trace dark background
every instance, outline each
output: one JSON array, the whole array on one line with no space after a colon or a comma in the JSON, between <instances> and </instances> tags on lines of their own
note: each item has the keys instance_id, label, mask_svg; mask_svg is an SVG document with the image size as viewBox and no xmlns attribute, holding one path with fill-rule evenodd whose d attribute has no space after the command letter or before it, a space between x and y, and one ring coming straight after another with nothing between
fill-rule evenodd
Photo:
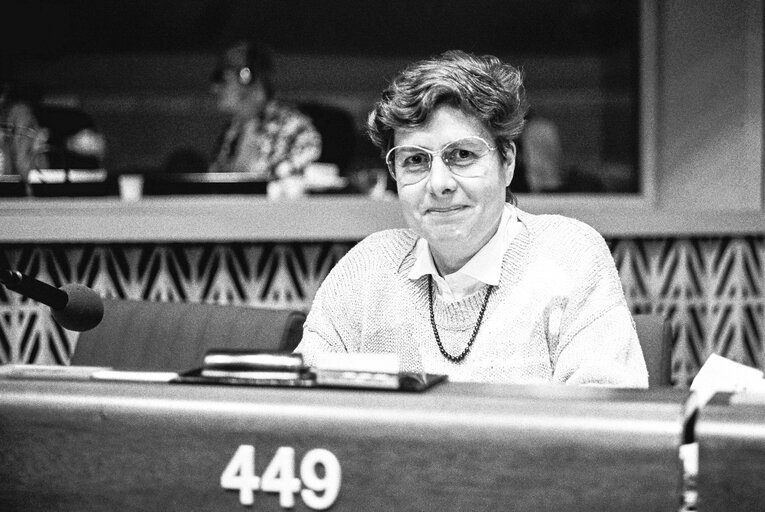
<instances>
[{"instance_id":1,"label":"dark background","mask_svg":"<svg viewBox=\"0 0 765 512\"><path fill-rule=\"evenodd\" d=\"M372 56L408 55L439 52L451 47L480 52L497 52L498 48L525 54L578 54L630 49L636 37L638 6L634 0L471 0L467 1L405 0L368 1L360 0L146 0L116 1L93 0L79 1L27 0L15 6L16 15L5 17L3 50L11 55L56 57L63 54L97 52L173 52L204 51L216 48L230 38L255 35L281 52L360 54Z\"/></svg>"},{"instance_id":2,"label":"dark background","mask_svg":"<svg viewBox=\"0 0 765 512\"><path fill-rule=\"evenodd\" d=\"M357 125L355 167L369 167L380 163L363 135L364 118L389 78L406 63L453 48L496 55L524 69L529 98L536 113L552 119L560 128L566 164L603 177L610 191L637 192L639 37L639 9L637 0L469 0L447 1L265 0L77 1L29 0L16 6L16 14L2 19L0 72L4 79L38 91L47 101L77 105L92 115L107 137L107 169L160 167L174 149L190 147L207 156L223 121L214 109L208 82L216 50L236 38L255 37L267 43L276 52L276 95L291 101L317 101L338 105L350 112Z\"/></svg>"}]
</instances>

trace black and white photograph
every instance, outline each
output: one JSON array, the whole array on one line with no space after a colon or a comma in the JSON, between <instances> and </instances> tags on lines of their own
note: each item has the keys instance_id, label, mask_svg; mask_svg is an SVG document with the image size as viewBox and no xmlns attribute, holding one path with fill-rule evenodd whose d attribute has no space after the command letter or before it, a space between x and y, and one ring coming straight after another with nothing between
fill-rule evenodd
<instances>
[{"instance_id":1,"label":"black and white photograph","mask_svg":"<svg viewBox=\"0 0 765 512\"><path fill-rule=\"evenodd\" d=\"M4 7L0 35L0 511L439 511L593 511L752 512L765 509L765 51L765 0L54 0L29 0Z\"/></svg>"}]
</instances>

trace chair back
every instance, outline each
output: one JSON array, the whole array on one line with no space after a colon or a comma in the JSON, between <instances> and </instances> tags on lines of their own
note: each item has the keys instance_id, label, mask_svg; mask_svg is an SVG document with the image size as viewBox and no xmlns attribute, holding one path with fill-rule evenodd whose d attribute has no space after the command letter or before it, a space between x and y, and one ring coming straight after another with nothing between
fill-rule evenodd
<instances>
[{"instance_id":1,"label":"chair back","mask_svg":"<svg viewBox=\"0 0 765 512\"><path fill-rule=\"evenodd\" d=\"M649 387L670 386L672 367L671 355L673 339L672 325L669 319L659 314L635 314L633 317L639 341L641 346L648 371L649 381Z\"/></svg>"},{"instance_id":2,"label":"chair back","mask_svg":"<svg viewBox=\"0 0 765 512\"><path fill-rule=\"evenodd\" d=\"M346 110L339 106L317 102L305 102L298 105L300 111L310 117L314 126L322 138L322 153L317 162L332 163L337 165L342 176L347 172L354 154L357 135L357 129L353 116Z\"/></svg>"},{"instance_id":3,"label":"chair back","mask_svg":"<svg viewBox=\"0 0 765 512\"><path fill-rule=\"evenodd\" d=\"M211 348L292 351L301 341L305 312L289 309L277 309L176 302L157 302L122 299L104 299L104 318L96 328L80 334L70 364L85 366L108 366L119 369L183 371L201 366L204 355Z\"/></svg>"}]
</instances>

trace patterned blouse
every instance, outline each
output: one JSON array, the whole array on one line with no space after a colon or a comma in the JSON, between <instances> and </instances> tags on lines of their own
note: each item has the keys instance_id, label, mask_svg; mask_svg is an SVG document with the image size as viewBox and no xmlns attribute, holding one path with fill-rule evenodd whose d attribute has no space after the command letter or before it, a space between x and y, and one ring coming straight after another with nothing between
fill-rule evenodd
<instances>
[{"instance_id":1,"label":"patterned blouse","mask_svg":"<svg viewBox=\"0 0 765 512\"><path fill-rule=\"evenodd\" d=\"M308 117L293 107L270 99L259 116L243 121L233 121L228 125L219 138L214 157L209 169L210 172L242 172L251 173L255 178L272 179L300 173L308 164L317 160L321 156L322 144L321 137Z\"/></svg>"}]
</instances>

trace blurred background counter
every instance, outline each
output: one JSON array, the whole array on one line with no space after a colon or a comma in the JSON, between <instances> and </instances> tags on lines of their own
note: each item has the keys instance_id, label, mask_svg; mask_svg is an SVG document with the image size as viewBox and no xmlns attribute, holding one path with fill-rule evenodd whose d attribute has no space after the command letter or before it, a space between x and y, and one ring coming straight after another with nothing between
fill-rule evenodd
<instances>
[{"instance_id":1,"label":"blurred background counter","mask_svg":"<svg viewBox=\"0 0 765 512\"><path fill-rule=\"evenodd\" d=\"M301 242L330 241L355 242L376 231L405 226L397 199L374 200L362 195L338 195L310 196L292 200L271 201L264 196L239 196L197 196L145 197L139 201L124 202L117 198L64 198L6 199L0 203L0 241L6 244L97 243L151 242L155 243L210 242ZM758 210L663 210L647 207L641 201L630 198L602 197L593 199L522 195L519 199L519 207L534 213L557 213L573 217L592 225L607 238L634 237L656 239L684 237L762 237L765 232L765 212Z\"/></svg>"}]
</instances>

